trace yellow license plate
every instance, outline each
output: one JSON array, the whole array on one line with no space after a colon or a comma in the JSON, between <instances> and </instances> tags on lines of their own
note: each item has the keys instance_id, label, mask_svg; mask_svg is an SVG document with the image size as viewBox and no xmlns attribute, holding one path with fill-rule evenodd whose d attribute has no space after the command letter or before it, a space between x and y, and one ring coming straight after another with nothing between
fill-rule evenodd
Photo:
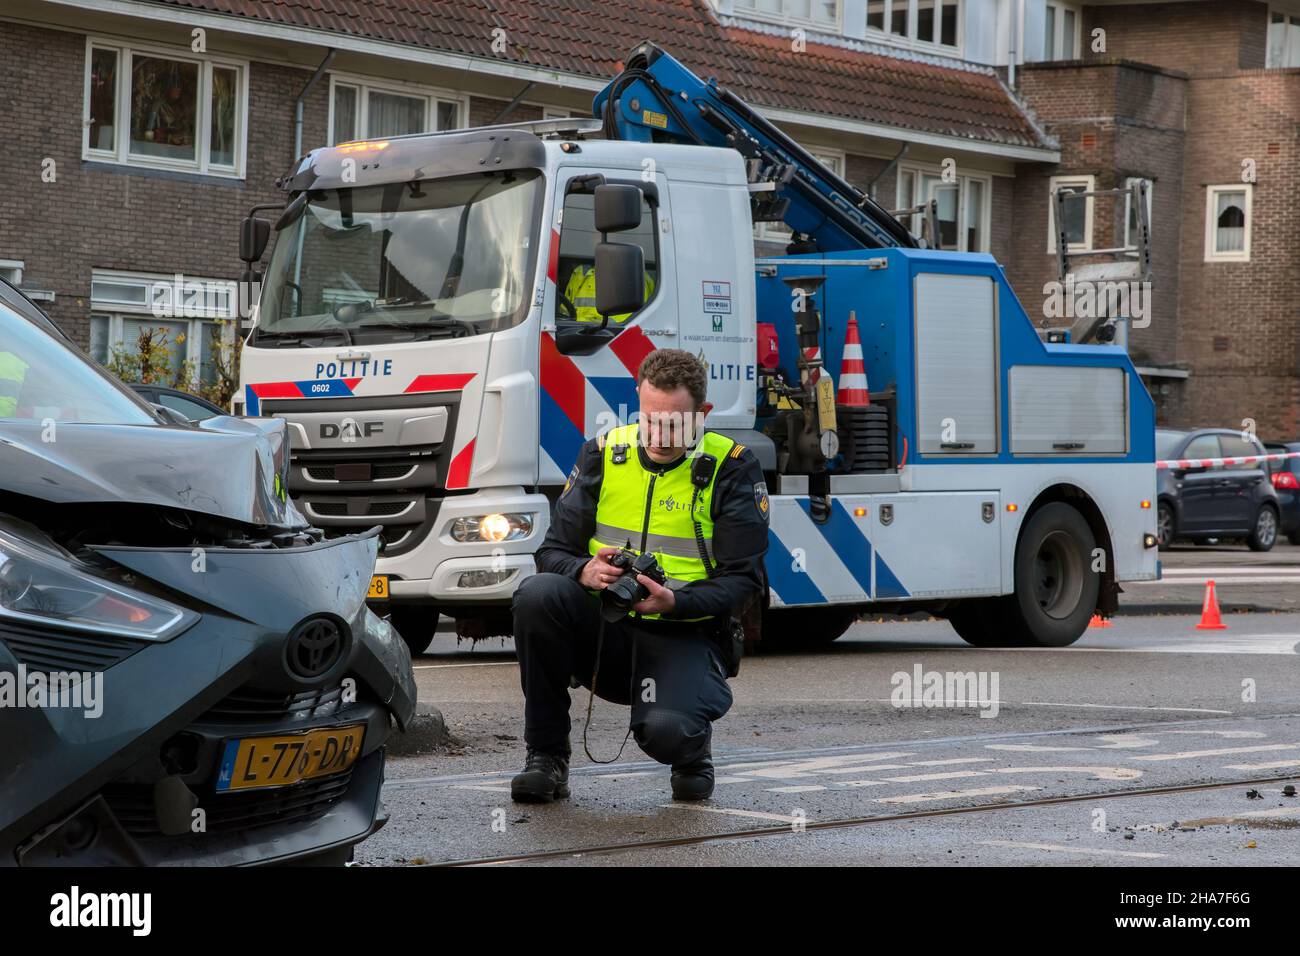
<instances>
[{"instance_id":1,"label":"yellow license plate","mask_svg":"<svg viewBox=\"0 0 1300 956\"><path fill-rule=\"evenodd\" d=\"M386 600L390 598L389 585L389 575L372 575L367 596L368 599L381 599Z\"/></svg>"},{"instance_id":2,"label":"yellow license plate","mask_svg":"<svg viewBox=\"0 0 1300 956\"><path fill-rule=\"evenodd\" d=\"M365 729L364 723L342 727L318 729L297 734L240 738L226 741L216 789L220 792L285 786L346 771L355 763L361 752Z\"/></svg>"}]
</instances>

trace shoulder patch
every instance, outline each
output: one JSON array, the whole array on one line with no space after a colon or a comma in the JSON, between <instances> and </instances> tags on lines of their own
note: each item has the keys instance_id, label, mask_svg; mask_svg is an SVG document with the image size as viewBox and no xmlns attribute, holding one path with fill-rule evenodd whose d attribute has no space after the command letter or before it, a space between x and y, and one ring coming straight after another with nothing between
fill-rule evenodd
<instances>
[{"instance_id":1,"label":"shoulder patch","mask_svg":"<svg viewBox=\"0 0 1300 956\"><path fill-rule=\"evenodd\" d=\"M756 507L764 522L769 521L770 505L767 489L765 481L760 481L753 484L755 503Z\"/></svg>"},{"instance_id":2,"label":"shoulder patch","mask_svg":"<svg viewBox=\"0 0 1300 956\"><path fill-rule=\"evenodd\" d=\"M598 449L603 451L605 438L605 433L601 433L597 438Z\"/></svg>"},{"instance_id":3,"label":"shoulder patch","mask_svg":"<svg viewBox=\"0 0 1300 956\"><path fill-rule=\"evenodd\" d=\"M559 497L562 498L571 490L576 479L580 473L580 469L579 464L575 463L568 476L565 484L561 492Z\"/></svg>"},{"instance_id":4,"label":"shoulder patch","mask_svg":"<svg viewBox=\"0 0 1300 956\"><path fill-rule=\"evenodd\" d=\"M737 443L728 456L733 459L738 459L745 449L745 445Z\"/></svg>"}]
</instances>

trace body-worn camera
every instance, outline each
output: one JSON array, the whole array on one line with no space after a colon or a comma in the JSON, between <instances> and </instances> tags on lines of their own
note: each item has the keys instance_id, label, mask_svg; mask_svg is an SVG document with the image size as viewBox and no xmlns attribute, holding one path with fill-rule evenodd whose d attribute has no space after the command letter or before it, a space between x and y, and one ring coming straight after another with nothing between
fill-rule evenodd
<instances>
[{"instance_id":1,"label":"body-worn camera","mask_svg":"<svg viewBox=\"0 0 1300 956\"><path fill-rule=\"evenodd\" d=\"M666 576L658 564L653 553L649 552L639 555L624 547L609 558L609 563L621 570L621 576L601 591L601 613L606 621L617 621L629 613L633 605L649 597L649 591L637 578L641 573L662 586L666 583Z\"/></svg>"}]
</instances>

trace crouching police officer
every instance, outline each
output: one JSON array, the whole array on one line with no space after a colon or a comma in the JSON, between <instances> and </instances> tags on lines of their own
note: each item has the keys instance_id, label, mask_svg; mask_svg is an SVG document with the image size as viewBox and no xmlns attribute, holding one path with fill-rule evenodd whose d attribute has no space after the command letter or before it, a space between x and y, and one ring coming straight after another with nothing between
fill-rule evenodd
<instances>
[{"instance_id":1,"label":"crouching police officer","mask_svg":"<svg viewBox=\"0 0 1300 956\"><path fill-rule=\"evenodd\" d=\"M524 802L546 802L568 795L570 688L581 684L603 699L631 706L630 732L647 756L670 766L673 799L700 800L712 794L711 725L731 707L732 694L726 680L739 664L733 622L766 588L762 560L767 547L768 498L761 468L753 453L725 436L695 428L712 407L706 400L706 372L700 361L684 350L666 349L649 353L638 369L639 420L586 443L555 506L551 527L535 558L539 573L527 579L513 597L514 631L525 703L526 767L512 782L512 798ZM612 601L628 585L622 565L635 555L653 555L666 583L640 573L635 578L648 594L629 606Z\"/></svg>"}]
</instances>

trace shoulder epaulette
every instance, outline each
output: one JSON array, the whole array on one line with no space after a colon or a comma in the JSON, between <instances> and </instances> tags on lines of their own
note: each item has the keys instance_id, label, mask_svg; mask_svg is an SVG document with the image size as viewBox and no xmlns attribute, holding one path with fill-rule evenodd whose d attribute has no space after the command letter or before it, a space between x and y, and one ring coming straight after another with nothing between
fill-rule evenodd
<instances>
[{"instance_id":1,"label":"shoulder epaulette","mask_svg":"<svg viewBox=\"0 0 1300 956\"><path fill-rule=\"evenodd\" d=\"M729 454L729 457L733 459L738 459L741 454L744 450L746 446L742 444L737 443Z\"/></svg>"}]
</instances>

